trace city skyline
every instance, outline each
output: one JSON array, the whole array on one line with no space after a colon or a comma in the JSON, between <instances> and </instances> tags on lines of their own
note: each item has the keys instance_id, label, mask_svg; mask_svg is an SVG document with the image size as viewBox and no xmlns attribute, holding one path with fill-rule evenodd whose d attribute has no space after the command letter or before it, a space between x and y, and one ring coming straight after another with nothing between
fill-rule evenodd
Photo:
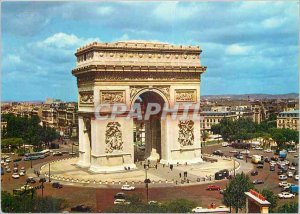
<instances>
[{"instance_id":1,"label":"city skyline","mask_svg":"<svg viewBox=\"0 0 300 214\"><path fill-rule=\"evenodd\" d=\"M298 11L298 2L244 2L220 3L192 2L188 3L178 2L159 2L141 3L137 2L87 3L76 2L72 3L46 2L31 3L25 2L2 2L2 100L45 100L48 96L68 101L77 101L76 80L71 74L71 70L75 67L76 59L74 55L77 48L91 41L108 42L113 42L121 40L152 40L181 45L199 45L203 51L201 55L201 63L209 69L202 75L201 95L235 94L281 94L298 92L298 26L299 22Z\"/></svg>"}]
</instances>

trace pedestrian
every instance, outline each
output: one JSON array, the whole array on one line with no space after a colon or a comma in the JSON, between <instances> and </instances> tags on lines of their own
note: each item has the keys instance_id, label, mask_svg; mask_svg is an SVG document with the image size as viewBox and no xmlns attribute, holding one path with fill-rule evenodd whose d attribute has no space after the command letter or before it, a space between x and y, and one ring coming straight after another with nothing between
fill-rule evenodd
<instances>
[{"instance_id":1,"label":"pedestrian","mask_svg":"<svg viewBox=\"0 0 300 214\"><path fill-rule=\"evenodd\" d=\"M187 178L187 174L188 174L186 170L186 176Z\"/></svg>"},{"instance_id":2,"label":"pedestrian","mask_svg":"<svg viewBox=\"0 0 300 214\"><path fill-rule=\"evenodd\" d=\"M181 173L179 173L179 177L181 178Z\"/></svg>"},{"instance_id":3,"label":"pedestrian","mask_svg":"<svg viewBox=\"0 0 300 214\"><path fill-rule=\"evenodd\" d=\"M171 164L170 166L171 172L173 169L173 164Z\"/></svg>"},{"instance_id":4,"label":"pedestrian","mask_svg":"<svg viewBox=\"0 0 300 214\"><path fill-rule=\"evenodd\" d=\"M157 170L158 165L156 163L155 167Z\"/></svg>"},{"instance_id":5,"label":"pedestrian","mask_svg":"<svg viewBox=\"0 0 300 214\"><path fill-rule=\"evenodd\" d=\"M163 164L163 168L165 168L165 164Z\"/></svg>"}]
</instances>

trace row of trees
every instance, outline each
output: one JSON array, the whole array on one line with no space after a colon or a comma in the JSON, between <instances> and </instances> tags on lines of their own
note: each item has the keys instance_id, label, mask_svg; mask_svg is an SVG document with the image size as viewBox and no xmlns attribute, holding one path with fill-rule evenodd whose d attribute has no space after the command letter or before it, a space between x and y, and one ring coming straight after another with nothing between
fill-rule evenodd
<instances>
[{"instance_id":1,"label":"row of trees","mask_svg":"<svg viewBox=\"0 0 300 214\"><path fill-rule=\"evenodd\" d=\"M297 131L289 129L280 129L276 128L276 123L272 120L268 120L261 122L263 123L258 124L254 122L249 118L239 118L238 120L234 120L226 118L223 118L219 124L212 125L211 129L214 134L220 134L225 141L248 140L260 137L268 141L271 137L275 141L280 148L284 147L286 142L294 141L295 143L299 143L299 134Z\"/></svg>"},{"instance_id":2,"label":"row of trees","mask_svg":"<svg viewBox=\"0 0 300 214\"><path fill-rule=\"evenodd\" d=\"M29 117L31 118L25 117L17 117L12 114L4 114L2 117L3 120L7 122L7 127L2 129L2 148L6 149L10 146L13 151L18 148L20 148L20 145L27 144L35 145L33 146L38 150L42 148L42 144L45 144L49 146L50 142L51 142L59 137L59 135L54 128L43 127L39 124L40 122L39 117L35 116Z\"/></svg>"},{"instance_id":3,"label":"row of trees","mask_svg":"<svg viewBox=\"0 0 300 214\"><path fill-rule=\"evenodd\" d=\"M40 197L35 194L37 193L34 193L31 197L31 194L19 195L13 195L8 192L4 191L1 191L1 204L2 212L9 213L54 213L62 211L63 209L67 207L65 200L59 198L55 198L50 196L44 197Z\"/></svg>"}]
</instances>

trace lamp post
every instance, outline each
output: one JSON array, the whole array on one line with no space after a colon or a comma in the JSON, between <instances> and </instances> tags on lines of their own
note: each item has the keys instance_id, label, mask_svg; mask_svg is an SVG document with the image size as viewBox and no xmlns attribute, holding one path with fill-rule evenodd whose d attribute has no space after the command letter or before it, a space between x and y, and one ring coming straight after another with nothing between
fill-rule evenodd
<instances>
[{"instance_id":1,"label":"lamp post","mask_svg":"<svg viewBox=\"0 0 300 214\"><path fill-rule=\"evenodd\" d=\"M146 163L146 159L145 162L144 166L145 172L145 179L144 181L146 189L146 193L147 205L149 201L149 183L151 183L150 179L147 177L147 171L150 167L149 163Z\"/></svg>"},{"instance_id":2,"label":"lamp post","mask_svg":"<svg viewBox=\"0 0 300 214\"><path fill-rule=\"evenodd\" d=\"M51 182L51 178L50 177L51 177L50 172L50 163L49 161L49 182Z\"/></svg>"}]
</instances>

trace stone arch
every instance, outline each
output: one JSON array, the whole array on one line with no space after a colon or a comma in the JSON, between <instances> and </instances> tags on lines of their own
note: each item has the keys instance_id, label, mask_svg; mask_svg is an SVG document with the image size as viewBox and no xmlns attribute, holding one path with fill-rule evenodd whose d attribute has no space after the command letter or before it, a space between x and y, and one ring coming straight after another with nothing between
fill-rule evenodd
<instances>
[{"instance_id":1,"label":"stone arch","mask_svg":"<svg viewBox=\"0 0 300 214\"><path fill-rule=\"evenodd\" d=\"M156 88L143 88L140 90L132 97L130 105L130 108L132 108L137 98L142 94L148 92L154 92L160 96L164 101L168 108L170 107L170 101L167 97L160 89Z\"/></svg>"}]
</instances>

